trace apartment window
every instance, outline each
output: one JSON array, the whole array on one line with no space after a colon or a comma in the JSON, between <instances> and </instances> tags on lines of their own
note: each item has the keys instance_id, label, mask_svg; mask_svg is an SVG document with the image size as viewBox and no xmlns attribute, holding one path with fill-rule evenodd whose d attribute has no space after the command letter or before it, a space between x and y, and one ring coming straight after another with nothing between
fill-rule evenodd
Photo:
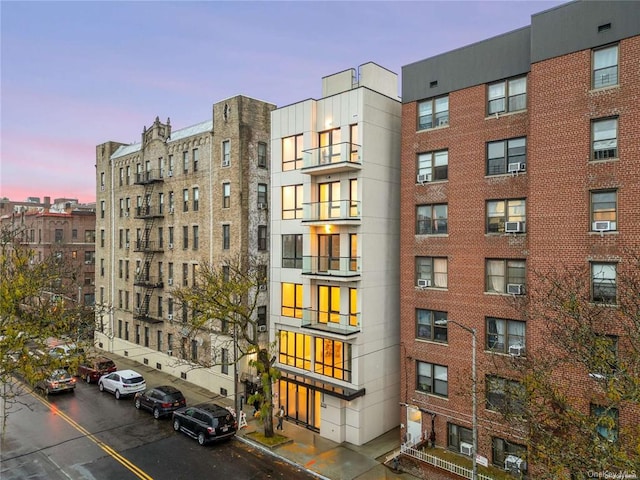
<instances>
[{"instance_id":1,"label":"apartment window","mask_svg":"<svg viewBox=\"0 0 640 480\"><path fill-rule=\"evenodd\" d=\"M169 194L169 213L172 214L174 213L175 200L175 196L173 191L170 191Z\"/></svg>"},{"instance_id":2,"label":"apartment window","mask_svg":"<svg viewBox=\"0 0 640 480\"><path fill-rule=\"evenodd\" d=\"M188 226L183 226L183 249L188 249L189 241L189 231Z\"/></svg>"},{"instance_id":3,"label":"apartment window","mask_svg":"<svg viewBox=\"0 0 640 480\"><path fill-rule=\"evenodd\" d=\"M282 283L282 288L281 293L282 297L281 302L281 315L287 317L302 318L303 298L303 288L302 284Z\"/></svg>"},{"instance_id":4,"label":"apartment window","mask_svg":"<svg viewBox=\"0 0 640 480\"><path fill-rule=\"evenodd\" d=\"M416 389L421 392L446 397L448 396L448 367L425 362L417 361L417 376Z\"/></svg>"},{"instance_id":5,"label":"apartment window","mask_svg":"<svg viewBox=\"0 0 640 480\"><path fill-rule=\"evenodd\" d=\"M448 435L447 444L448 448L457 452L461 452L461 444L465 444L470 447L473 445L473 432L471 429L460 426L454 424L448 423L447 425Z\"/></svg>"},{"instance_id":6,"label":"apartment window","mask_svg":"<svg viewBox=\"0 0 640 480\"><path fill-rule=\"evenodd\" d=\"M193 211L198 211L199 209L199 189L200 188L196 187L194 188L193 189Z\"/></svg>"},{"instance_id":7,"label":"apartment window","mask_svg":"<svg viewBox=\"0 0 640 480\"><path fill-rule=\"evenodd\" d=\"M174 344L173 340L174 338L172 333L167 333L167 343L168 353L171 354L172 354L173 348L173 344Z\"/></svg>"},{"instance_id":8,"label":"apartment window","mask_svg":"<svg viewBox=\"0 0 640 480\"><path fill-rule=\"evenodd\" d=\"M105 247L105 231L106 230L102 229L100 231L100 247L103 248Z\"/></svg>"},{"instance_id":9,"label":"apartment window","mask_svg":"<svg viewBox=\"0 0 640 480\"><path fill-rule=\"evenodd\" d=\"M104 277L105 271L105 259L103 258L104 259L100 259L100 276L103 277ZM90 284L94 283L93 282L93 279L92 278Z\"/></svg>"},{"instance_id":10,"label":"apartment window","mask_svg":"<svg viewBox=\"0 0 640 480\"><path fill-rule=\"evenodd\" d=\"M222 187L223 197L222 207L224 208L228 208L230 207L230 203L231 187L230 183L223 183Z\"/></svg>"},{"instance_id":11,"label":"apartment window","mask_svg":"<svg viewBox=\"0 0 640 480\"><path fill-rule=\"evenodd\" d=\"M279 332L279 363L292 366L309 371L311 368L311 344L313 337L299 333L290 332L283 330Z\"/></svg>"},{"instance_id":12,"label":"apartment window","mask_svg":"<svg viewBox=\"0 0 640 480\"><path fill-rule=\"evenodd\" d=\"M351 345L347 343L336 340L315 337L315 360L314 365L315 373L342 380L349 382L351 381Z\"/></svg>"},{"instance_id":13,"label":"apartment window","mask_svg":"<svg viewBox=\"0 0 640 480\"><path fill-rule=\"evenodd\" d=\"M319 163L324 164L338 162L342 159L340 158L341 150L341 128L336 128L319 133L319 138L320 154Z\"/></svg>"},{"instance_id":14,"label":"apartment window","mask_svg":"<svg viewBox=\"0 0 640 480\"><path fill-rule=\"evenodd\" d=\"M144 326L144 346L148 348L150 343L150 331L149 327Z\"/></svg>"},{"instance_id":15,"label":"apartment window","mask_svg":"<svg viewBox=\"0 0 640 480\"><path fill-rule=\"evenodd\" d=\"M302 268L302 261L303 253L302 255L303 234L286 234L282 236L282 268Z\"/></svg>"},{"instance_id":16,"label":"apartment window","mask_svg":"<svg viewBox=\"0 0 640 480\"><path fill-rule=\"evenodd\" d=\"M526 171L526 137L522 137L487 143L487 175L497 175L509 173Z\"/></svg>"},{"instance_id":17,"label":"apartment window","mask_svg":"<svg viewBox=\"0 0 640 480\"><path fill-rule=\"evenodd\" d=\"M122 290L118 290L119 308L122 309L124 304L123 303L123 292Z\"/></svg>"},{"instance_id":18,"label":"apartment window","mask_svg":"<svg viewBox=\"0 0 640 480\"><path fill-rule=\"evenodd\" d=\"M173 298L169 297L167 303L167 314L171 316L173 316L174 312L174 302Z\"/></svg>"},{"instance_id":19,"label":"apartment window","mask_svg":"<svg viewBox=\"0 0 640 480\"><path fill-rule=\"evenodd\" d=\"M448 125L449 121L449 100L448 96L429 99L418 103L418 130L430 129L436 127Z\"/></svg>"},{"instance_id":20,"label":"apartment window","mask_svg":"<svg viewBox=\"0 0 640 480\"><path fill-rule=\"evenodd\" d=\"M327 272L330 270L340 270L340 234L321 234L317 236L318 252L317 267L319 272Z\"/></svg>"},{"instance_id":21,"label":"apartment window","mask_svg":"<svg viewBox=\"0 0 640 480\"><path fill-rule=\"evenodd\" d=\"M136 325L135 328L135 342L136 344L140 344L141 336L141 329L140 325Z\"/></svg>"},{"instance_id":22,"label":"apartment window","mask_svg":"<svg viewBox=\"0 0 640 480\"><path fill-rule=\"evenodd\" d=\"M171 177L173 176L173 173L175 169L175 164L173 155L169 155L168 158L168 168L169 166L168 176Z\"/></svg>"},{"instance_id":23,"label":"apartment window","mask_svg":"<svg viewBox=\"0 0 640 480\"><path fill-rule=\"evenodd\" d=\"M302 151L303 147L303 134L292 136L282 139L282 170L285 171L296 170L302 168L303 164L303 155Z\"/></svg>"},{"instance_id":24,"label":"apartment window","mask_svg":"<svg viewBox=\"0 0 640 480\"><path fill-rule=\"evenodd\" d=\"M119 186L123 186L124 182L124 170L125 169L121 168L119 170Z\"/></svg>"},{"instance_id":25,"label":"apartment window","mask_svg":"<svg viewBox=\"0 0 640 480\"><path fill-rule=\"evenodd\" d=\"M507 319L488 317L486 319L486 349L498 353L508 353L519 356L524 355L525 347L525 338L526 326L525 322Z\"/></svg>"},{"instance_id":26,"label":"apartment window","mask_svg":"<svg viewBox=\"0 0 640 480\"><path fill-rule=\"evenodd\" d=\"M163 192L159 192L158 195L158 210L159 214L163 214L164 212L164 194Z\"/></svg>"},{"instance_id":27,"label":"apartment window","mask_svg":"<svg viewBox=\"0 0 640 480\"><path fill-rule=\"evenodd\" d=\"M257 318L256 320L257 326L266 326L267 322L267 316L266 318L267 313L266 306L258 306L257 309Z\"/></svg>"},{"instance_id":28,"label":"apartment window","mask_svg":"<svg viewBox=\"0 0 640 480\"><path fill-rule=\"evenodd\" d=\"M486 209L487 213L486 224L486 233L520 233L525 231L526 210L525 209L526 203L525 199L511 199L507 200L496 200L488 201Z\"/></svg>"},{"instance_id":29,"label":"apartment window","mask_svg":"<svg viewBox=\"0 0 640 480\"><path fill-rule=\"evenodd\" d=\"M259 183L257 187L257 196L258 208L266 208L267 204L267 185L262 183Z\"/></svg>"},{"instance_id":30,"label":"apartment window","mask_svg":"<svg viewBox=\"0 0 640 480\"><path fill-rule=\"evenodd\" d=\"M416 209L416 234L446 234L448 231L448 208L447 204L440 204L436 205L419 205Z\"/></svg>"},{"instance_id":31,"label":"apartment window","mask_svg":"<svg viewBox=\"0 0 640 480\"><path fill-rule=\"evenodd\" d=\"M353 124L349 126L350 131L349 136L350 141L349 146L349 161L359 163L360 161L359 151L360 145L357 143L359 139L359 132L357 124Z\"/></svg>"},{"instance_id":32,"label":"apartment window","mask_svg":"<svg viewBox=\"0 0 640 480\"><path fill-rule=\"evenodd\" d=\"M162 249L164 245L163 232L163 227L158 227L158 245L160 249Z\"/></svg>"},{"instance_id":33,"label":"apartment window","mask_svg":"<svg viewBox=\"0 0 640 480\"><path fill-rule=\"evenodd\" d=\"M524 293L525 277L525 260L490 259L486 261L486 292L493 293L499 293L520 294Z\"/></svg>"},{"instance_id":34,"label":"apartment window","mask_svg":"<svg viewBox=\"0 0 640 480\"><path fill-rule=\"evenodd\" d=\"M447 288L448 284L448 262L447 258L431 257L416 257L416 285L420 287L432 287Z\"/></svg>"},{"instance_id":35,"label":"apartment window","mask_svg":"<svg viewBox=\"0 0 640 480\"><path fill-rule=\"evenodd\" d=\"M183 171L185 174L188 173L189 167L189 159L188 152L186 151L184 152L183 153Z\"/></svg>"},{"instance_id":36,"label":"apartment window","mask_svg":"<svg viewBox=\"0 0 640 480\"><path fill-rule=\"evenodd\" d=\"M267 226L265 225L259 225L258 227L257 236L258 250L263 251L267 249Z\"/></svg>"},{"instance_id":37,"label":"apartment window","mask_svg":"<svg viewBox=\"0 0 640 480\"><path fill-rule=\"evenodd\" d=\"M126 185L130 185L131 173L131 166L127 166L126 169Z\"/></svg>"},{"instance_id":38,"label":"apartment window","mask_svg":"<svg viewBox=\"0 0 640 480\"><path fill-rule=\"evenodd\" d=\"M129 322L125 322L125 340L128 341L129 339Z\"/></svg>"},{"instance_id":39,"label":"apartment window","mask_svg":"<svg viewBox=\"0 0 640 480\"><path fill-rule=\"evenodd\" d=\"M591 262L591 298L593 302L608 304L616 304L617 292L617 273L616 264L612 263L603 263Z\"/></svg>"},{"instance_id":40,"label":"apartment window","mask_svg":"<svg viewBox=\"0 0 640 480\"><path fill-rule=\"evenodd\" d=\"M85 233L84 238L85 236L84 241L86 243L95 243L95 230L86 230Z\"/></svg>"},{"instance_id":41,"label":"apartment window","mask_svg":"<svg viewBox=\"0 0 640 480\"><path fill-rule=\"evenodd\" d=\"M282 186L282 220L293 219L300 219L303 215L303 185Z\"/></svg>"},{"instance_id":42,"label":"apartment window","mask_svg":"<svg viewBox=\"0 0 640 480\"><path fill-rule=\"evenodd\" d=\"M84 258L85 264L91 264L91 265L95 264L95 252L93 251L85 251L84 254Z\"/></svg>"},{"instance_id":43,"label":"apartment window","mask_svg":"<svg viewBox=\"0 0 640 480\"><path fill-rule=\"evenodd\" d=\"M198 342L196 339L192 339L191 342L191 359L193 362L197 362L198 356Z\"/></svg>"},{"instance_id":44,"label":"apartment window","mask_svg":"<svg viewBox=\"0 0 640 480\"><path fill-rule=\"evenodd\" d=\"M591 414L594 418L594 421L596 425L596 432L603 438L611 442L615 442L618 438L619 424L619 416L618 409L613 407L607 407L591 404Z\"/></svg>"},{"instance_id":45,"label":"apartment window","mask_svg":"<svg viewBox=\"0 0 640 480\"><path fill-rule=\"evenodd\" d=\"M183 262L182 267L182 271L183 283L182 281L183 286L188 286L188 264ZM187 317L185 313L185 315L182 316L185 321ZM186 307L186 303L184 306Z\"/></svg>"},{"instance_id":46,"label":"apartment window","mask_svg":"<svg viewBox=\"0 0 640 480\"><path fill-rule=\"evenodd\" d=\"M228 375L229 371L229 353L228 349L222 347L221 352L221 373L227 375Z\"/></svg>"},{"instance_id":47,"label":"apartment window","mask_svg":"<svg viewBox=\"0 0 640 480\"><path fill-rule=\"evenodd\" d=\"M198 171L199 155L199 151L197 148L192 150L192 157L193 167L193 171L196 172Z\"/></svg>"},{"instance_id":48,"label":"apartment window","mask_svg":"<svg viewBox=\"0 0 640 480\"><path fill-rule=\"evenodd\" d=\"M486 378L486 409L503 413L509 415L517 415L522 413L525 390L523 385L520 382L495 376L488 375Z\"/></svg>"},{"instance_id":49,"label":"apartment window","mask_svg":"<svg viewBox=\"0 0 640 480\"><path fill-rule=\"evenodd\" d=\"M197 226L193 226L192 229L193 234L193 238L192 242L193 250L198 250L199 246L199 227Z\"/></svg>"},{"instance_id":50,"label":"apartment window","mask_svg":"<svg viewBox=\"0 0 640 480\"><path fill-rule=\"evenodd\" d=\"M157 296L157 316L160 320L163 316L163 299L160 295L158 298Z\"/></svg>"},{"instance_id":51,"label":"apartment window","mask_svg":"<svg viewBox=\"0 0 640 480\"><path fill-rule=\"evenodd\" d=\"M593 160L604 160L618 157L617 142L618 118L606 118L592 121L592 156Z\"/></svg>"},{"instance_id":52,"label":"apartment window","mask_svg":"<svg viewBox=\"0 0 640 480\"><path fill-rule=\"evenodd\" d=\"M103 219L105 218L106 204L104 200L103 199L100 203L100 218Z\"/></svg>"},{"instance_id":53,"label":"apartment window","mask_svg":"<svg viewBox=\"0 0 640 480\"><path fill-rule=\"evenodd\" d=\"M508 467L517 469L519 473L526 470L525 460L527 457L527 450L525 446L513 443L498 437L492 437L492 464L502 469Z\"/></svg>"},{"instance_id":54,"label":"apartment window","mask_svg":"<svg viewBox=\"0 0 640 480\"><path fill-rule=\"evenodd\" d=\"M263 142L259 142L257 146L257 166L262 168L266 168L267 166L267 144Z\"/></svg>"},{"instance_id":55,"label":"apartment window","mask_svg":"<svg viewBox=\"0 0 640 480\"><path fill-rule=\"evenodd\" d=\"M129 281L129 260L125 260L125 280Z\"/></svg>"},{"instance_id":56,"label":"apartment window","mask_svg":"<svg viewBox=\"0 0 640 480\"><path fill-rule=\"evenodd\" d=\"M54 233L55 243L61 243L63 240L63 230L61 229L55 229Z\"/></svg>"},{"instance_id":57,"label":"apartment window","mask_svg":"<svg viewBox=\"0 0 640 480\"><path fill-rule=\"evenodd\" d=\"M594 89L618 84L618 45L614 45L592 51L593 52L592 69L592 85Z\"/></svg>"},{"instance_id":58,"label":"apartment window","mask_svg":"<svg viewBox=\"0 0 640 480\"><path fill-rule=\"evenodd\" d=\"M222 231L223 237L222 248L227 251L230 247L230 225L226 224L222 226Z\"/></svg>"},{"instance_id":59,"label":"apartment window","mask_svg":"<svg viewBox=\"0 0 640 480\"><path fill-rule=\"evenodd\" d=\"M119 200L119 216L122 218L124 215L124 200L125 199L121 198Z\"/></svg>"},{"instance_id":60,"label":"apartment window","mask_svg":"<svg viewBox=\"0 0 640 480\"><path fill-rule=\"evenodd\" d=\"M349 270L354 272L358 270L359 259L358 258L358 234L349 234L349 249L350 253L349 262Z\"/></svg>"},{"instance_id":61,"label":"apartment window","mask_svg":"<svg viewBox=\"0 0 640 480\"><path fill-rule=\"evenodd\" d=\"M360 216L360 211L358 197L358 183L357 179L349 179L349 217L356 217Z\"/></svg>"},{"instance_id":62,"label":"apartment window","mask_svg":"<svg viewBox=\"0 0 640 480\"><path fill-rule=\"evenodd\" d=\"M591 359L592 365L589 366L590 376L597 379L607 379L612 377L618 369L618 337L611 335L596 335L589 340L593 343L590 347L592 351Z\"/></svg>"},{"instance_id":63,"label":"apartment window","mask_svg":"<svg viewBox=\"0 0 640 480\"><path fill-rule=\"evenodd\" d=\"M127 218L130 214L131 208L131 199L130 197L126 197L125 204L126 202L126 214Z\"/></svg>"},{"instance_id":64,"label":"apartment window","mask_svg":"<svg viewBox=\"0 0 640 480\"><path fill-rule=\"evenodd\" d=\"M525 109L527 98L527 80L525 76L511 79L494 83L488 86L488 114L491 115L506 112L512 112Z\"/></svg>"},{"instance_id":65,"label":"apartment window","mask_svg":"<svg viewBox=\"0 0 640 480\"><path fill-rule=\"evenodd\" d=\"M183 212L188 212L189 208L189 190L187 189L183 189Z\"/></svg>"},{"instance_id":66,"label":"apartment window","mask_svg":"<svg viewBox=\"0 0 640 480\"><path fill-rule=\"evenodd\" d=\"M174 228L175 227L171 226L169 227L168 228L168 236L169 248L171 249L173 248L174 240Z\"/></svg>"},{"instance_id":67,"label":"apartment window","mask_svg":"<svg viewBox=\"0 0 640 480\"><path fill-rule=\"evenodd\" d=\"M591 231L617 230L617 192L614 190L601 191L591 192Z\"/></svg>"},{"instance_id":68,"label":"apartment window","mask_svg":"<svg viewBox=\"0 0 640 480\"><path fill-rule=\"evenodd\" d=\"M448 179L448 151L445 150L434 152L422 153L417 156L417 179L419 183Z\"/></svg>"},{"instance_id":69,"label":"apartment window","mask_svg":"<svg viewBox=\"0 0 640 480\"><path fill-rule=\"evenodd\" d=\"M162 350L162 342L163 334L161 330L159 330L157 331L157 335L156 342L157 350L160 351Z\"/></svg>"},{"instance_id":70,"label":"apartment window","mask_svg":"<svg viewBox=\"0 0 640 480\"><path fill-rule=\"evenodd\" d=\"M424 340L429 340L446 343L448 339L447 328L447 312L422 309L416 309L416 338Z\"/></svg>"},{"instance_id":71,"label":"apartment window","mask_svg":"<svg viewBox=\"0 0 640 480\"><path fill-rule=\"evenodd\" d=\"M230 165L230 142L231 141L227 140L222 142L222 167L226 167Z\"/></svg>"},{"instance_id":72,"label":"apartment window","mask_svg":"<svg viewBox=\"0 0 640 480\"><path fill-rule=\"evenodd\" d=\"M340 287L334 286L320 285L318 288L318 322L323 324L334 323L340 323Z\"/></svg>"}]
</instances>

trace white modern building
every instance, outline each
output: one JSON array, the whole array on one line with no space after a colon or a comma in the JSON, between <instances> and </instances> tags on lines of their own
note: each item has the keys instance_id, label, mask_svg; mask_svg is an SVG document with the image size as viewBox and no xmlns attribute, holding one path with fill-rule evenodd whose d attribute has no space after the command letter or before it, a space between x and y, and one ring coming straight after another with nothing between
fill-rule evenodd
<instances>
[{"instance_id":1,"label":"white modern building","mask_svg":"<svg viewBox=\"0 0 640 480\"><path fill-rule=\"evenodd\" d=\"M304 425L330 440L361 445L399 425L399 233L401 104L398 98L398 75L372 63L322 78L322 99L310 99L274 110L271 115L271 216L270 336L276 343L277 366L282 372L275 402L284 405L289 419Z\"/></svg>"}]
</instances>

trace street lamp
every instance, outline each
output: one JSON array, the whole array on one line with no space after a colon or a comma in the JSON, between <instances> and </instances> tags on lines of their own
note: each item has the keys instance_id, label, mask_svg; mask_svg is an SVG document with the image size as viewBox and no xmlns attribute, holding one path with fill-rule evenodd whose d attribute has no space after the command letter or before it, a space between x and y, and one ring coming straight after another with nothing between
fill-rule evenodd
<instances>
[{"instance_id":1,"label":"street lamp","mask_svg":"<svg viewBox=\"0 0 640 480\"><path fill-rule=\"evenodd\" d=\"M452 323L458 326L468 332L472 334L472 480L477 480L478 476L477 465L477 453L478 433L477 410L477 387L476 364L476 351L477 333L475 328L471 328L461 324L453 320L447 320L447 323Z\"/></svg>"}]
</instances>

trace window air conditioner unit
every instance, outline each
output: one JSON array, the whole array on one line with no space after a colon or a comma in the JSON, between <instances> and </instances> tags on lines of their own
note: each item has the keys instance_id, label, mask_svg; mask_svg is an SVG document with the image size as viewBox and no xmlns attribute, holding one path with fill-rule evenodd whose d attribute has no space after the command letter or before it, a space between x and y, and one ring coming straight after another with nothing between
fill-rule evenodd
<instances>
[{"instance_id":1,"label":"window air conditioner unit","mask_svg":"<svg viewBox=\"0 0 640 480\"><path fill-rule=\"evenodd\" d=\"M595 221L594 223L593 221L592 230L600 232L607 231L611 230L611 222L609 221Z\"/></svg>"},{"instance_id":2,"label":"window air conditioner unit","mask_svg":"<svg viewBox=\"0 0 640 480\"><path fill-rule=\"evenodd\" d=\"M518 172L525 171L527 165L523 162L515 162L513 163L509 163L508 166L508 173L516 173Z\"/></svg>"},{"instance_id":3,"label":"window air conditioner unit","mask_svg":"<svg viewBox=\"0 0 640 480\"><path fill-rule=\"evenodd\" d=\"M257 329L258 331L259 332L263 332L261 333L267 332L267 326L265 325L258 325Z\"/></svg>"},{"instance_id":4,"label":"window air conditioner unit","mask_svg":"<svg viewBox=\"0 0 640 480\"><path fill-rule=\"evenodd\" d=\"M105 191L105 185L101 185L101 191Z\"/></svg>"},{"instance_id":5,"label":"window air conditioner unit","mask_svg":"<svg viewBox=\"0 0 640 480\"><path fill-rule=\"evenodd\" d=\"M505 221L505 233L520 233L524 231L524 226L523 222L517 221L510 221L512 222L507 221L506 223Z\"/></svg>"},{"instance_id":6,"label":"window air conditioner unit","mask_svg":"<svg viewBox=\"0 0 640 480\"><path fill-rule=\"evenodd\" d=\"M524 285L520 284L507 284L507 292L508 294L517 295L522 295L524 292Z\"/></svg>"},{"instance_id":7,"label":"window air conditioner unit","mask_svg":"<svg viewBox=\"0 0 640 480\"><path fill-rule=\"evenodd\" d=\"M431 280L427 279L418 279L418 287L423 288L432 286L431 285Z\"/></svg>"},{"instance_id":8,"label":"window air conditioner unit","mask_svg":"<svg viewBox=\"0 0 640 480\"><path fill-rule=\"evenodd\" d=\"M125 248L128 249L130 248L130 243L128 242L125 243Z\"/></svg>"},{"instance_id":9,"label":"window air conditioner unit","mask_svg":"<svg viewBox=\"0 0 640 480\"><path fill-rule=\"evenodd\" d=\"M168 177L172 177L173 176L173 172L174 171L170 170L168 172Z\"/></svg>"},{"instance_id":10,"label":"window air conditioner unit","mask_svg":"<svg viewBox=\"0 0 640 480\"><path fill-rule=\"evenodd\" d=\"M461 442L460 445L460 453L465 454L463 455L472 456L473 445L465 442Z\"/></svg>"},{"instance_id":11,"label":"window air conditioner unit","mask_svg":"<svg viewBox=\"0 0 640 480\"><path fill-rule=\"evenodd\" d=\"M169 213L172 214L174 214L174 207L170 207L169 209Z\"/></svg>"},{"instance_id":12,"label":"window air conditioner unit","mask_svg":"<svg viewBox=\"0 0 640 480\"><path fill-rule=\"evenodd\" d=\"M524 346L520 345L511 345L513 346L509 346L509 353L511 356L518 357L522 356L524 352Z\"/></svg>"},{"instance_id":13,"label":"window air conditioner unit","mask_svg":"<svg viewBox=\"0 0 640 480\"><path fill-rule=\"evenodd\" d=\"M267 204L263 202L259 202L261 203L258 203L258 208L259 210L263 210L267 209Z\"/></svg>"},{"instance_id":14,"label":"window air conditioner unit","mask_svg":"<svg viewBox=\"0 0 640 480\"><path fill-rule=\"evenodd\" d=\"M226 159L222 161L222 166L224 167L228 167L230 163L231 162L227 159Z\"/></svg>"},{"instance_id":15,"label":"window air conditioner unit","mask_svg":"<svg viewBox=\"0 0 640 480\"><path fill-rule=\"evenodd\" d=\"M124 212L124 216L127 217L129 217L129 212Z\"/></svg>"},{"instance_id":16,"label":"window air conditioner unit","mask_svg":"<svg viewBox=\"0 0 640 480\"><path fill-rule=\"evenodd\" d=\"M168 314L167 317L169 321L172 321L173 319L173 314Z\"/></svg>"},{"instance_id":17,"label":"window air conditioner unit","mask_svg":"<svg viewBox=\"0 0 640 480\"><path fill-rule=\"evenodd\" d=\"M173 243L169 243L168 246L168 247L171 251L173 248Z\"/></svg>"},{"instance_id":18,"label":"window air conditioner unit","mask_svg":"<svg viewBox=\"0 0 640 480\"><path fill-rule=\"evenodd\" d=\"M448 118L442 118L438 120L437 126L444 126L449 124L449 122Z\"/></svg>"},{"instance_id":19,"label":"window air conditioner unit","mask_svg":"<svg viewBox=\"0 0 640 480\"><path fill-rule=\"evenodd\" d=\"M514 455L508 455L505 459L504 466L505 470L509 471L513 473L519 473L526 469L526 462L521 458Z\"/></svg>"},{"instance_id":20,"label":"window air conditioner unit","mask_svg":"<svg viewBox=\"0 0 640 480\"><path fill-rule=\"evenodd\" d=\"M426 182L430 182L432 177L430 173L426 173L428 174L418 174L417 177L417 183L422 184Z\"/></svg>"},{"instance_id":21,"label":"window air conditioner unit","mask_svg":"<svg viewBox=\"0 0 640 480\"><path fill-rule=\"evenodd\" d=\"M168 281L168 285L171 286L173 285L173 278L169 278Z\"/></svg>"},{"instance_id":22,"label":"window air conditioner unit","mask_svg":"<svg viewBox=\"0 0 640 480\"><path fill-rule=\"evenodd\" d=\"M262 291L266 291L267 289L267 285L265 284L260 284L258 287L259 290Z\"/></svg>"},{"instance_id":23,"label":"window air conditioner unit","mask_svg":"<svg viewBox=\"0 0 640 480\"><path fill-rule=\"evenodd\" d=\"M172 352L173 353L171 349L169 349L168 351L167 349L167 354L168 356L172 356Z\"/></svg>"}]
</instances>

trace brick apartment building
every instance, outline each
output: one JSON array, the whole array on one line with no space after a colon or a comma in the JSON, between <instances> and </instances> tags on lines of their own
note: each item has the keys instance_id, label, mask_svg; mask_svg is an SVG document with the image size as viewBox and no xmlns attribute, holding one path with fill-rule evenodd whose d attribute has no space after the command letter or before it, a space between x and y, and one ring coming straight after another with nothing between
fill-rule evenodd
<instances>
[{"instance_id":1,"label":"brick apartment building","mask_svg":"<svg viewBox=\"0 0 640 480\"><path fill-rule=\"evenodd\" d=\"M435 444L470 456L473 451L472 396L472 328L477 337L478 453L496 467L523 466L517 458L527 458L526 438L516 436L489 407L487 397L500 392L499 383L517 379L487 377L483 365L492 364L492 355L521 355L545 347L545 335L536 322L523 318L514 300L538 289L532 271L545 271L556 266L583 267L592 273L583 280L591 288L593 301L602 301L598 293L611 289L606 302L616 304L616 265L640 245L640 10L638 2L587 2L577 1L534 15L527 27L402 67L401 272L400 295L401 303L401 418L405 441L416 444L435 431ZM593 379L576 371L573 385L584 411L589 412ZM640 423L638 408L619 411L614 428Z\"/></svg>"},{"instance_id":2,"label":"brick apartment building","mask_svg":"<svg viewBox=\"0 0 640 480\"><path fill-rule=\"evenodd\" d=\"M116 142L107 142L96 147L97 187L96 310L97 322L96 343L105 350L127 356L193 382L222 395L230 396L240 391L233 380L249 370L247 359L237 363L238 373L233 366L221 365L194 370L174 359L197 361L211 356L211 346L218 334L199 333L192 339L183 330L183 320L190 312L178 307L171 295L173 287L193 285L199 265L204 262L219 265L226 260L253 258L256 262L268 265L268 213L270 113L275 105L243 96L236 96L213 104L211 120L174 131L168 119L165 124L156 119L150 128L143 130L141 142L129 145ZM258 312L266 318L268 293L260 291ZM221 351L217 363L231 361L233 352Z\"/></svg>"}]
</instances>

